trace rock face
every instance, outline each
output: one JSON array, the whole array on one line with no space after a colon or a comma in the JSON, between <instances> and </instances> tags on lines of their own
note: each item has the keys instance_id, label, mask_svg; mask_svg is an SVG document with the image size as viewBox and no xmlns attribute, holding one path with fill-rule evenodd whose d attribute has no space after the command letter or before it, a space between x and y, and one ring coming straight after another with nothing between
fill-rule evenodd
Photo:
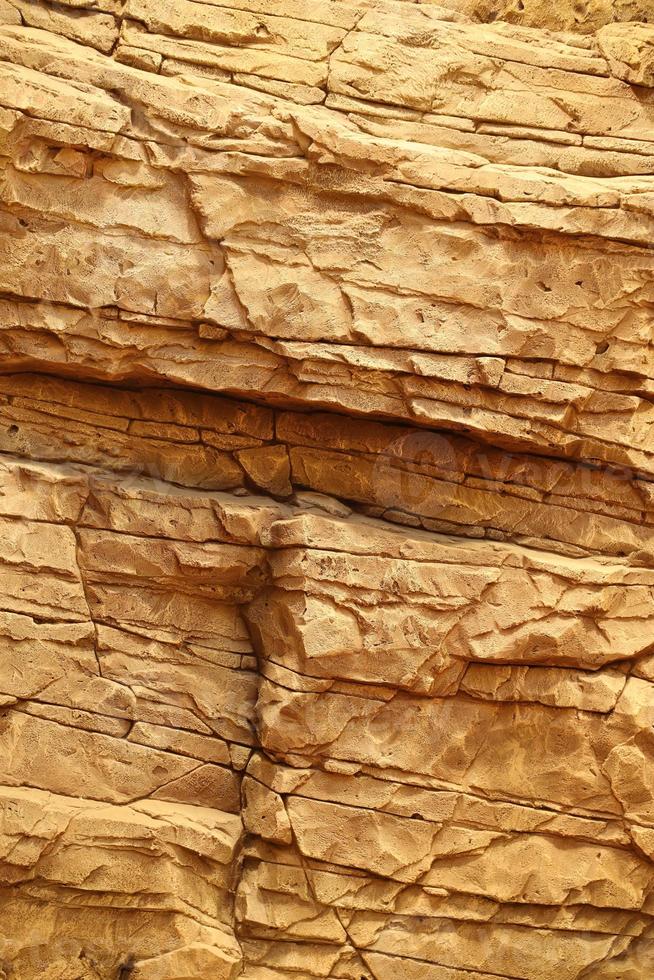
<instances>
[{"instance_id":1,"label":"rock face","mask_svg":"<svg viewBox=\"0 0 654 980\"><path fill-rule=\"evenodd\" d=\"M444 0L437 4L376 0L0 0L0 978L22 980L648 980L654 976L654 158L654 16L649 0Z\"/></svg>"}]
</instances>

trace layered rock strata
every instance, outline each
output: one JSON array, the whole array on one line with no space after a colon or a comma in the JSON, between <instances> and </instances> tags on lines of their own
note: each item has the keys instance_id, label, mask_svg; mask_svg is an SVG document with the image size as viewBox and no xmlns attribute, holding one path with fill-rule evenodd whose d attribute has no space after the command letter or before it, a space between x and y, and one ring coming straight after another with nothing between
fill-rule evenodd
<instances>
[{"instance_id":1,"label":"layered rock strata","mask_svg":"<svg viewBox=\"0 0 654 980\"><path fill-rule=\"evenodd\" d=\"M654 32L645 0L405 2L401 0L0 0L0 978L23 980L648 980L654 975L654 254Z\"/></svg>"}]
</instances>

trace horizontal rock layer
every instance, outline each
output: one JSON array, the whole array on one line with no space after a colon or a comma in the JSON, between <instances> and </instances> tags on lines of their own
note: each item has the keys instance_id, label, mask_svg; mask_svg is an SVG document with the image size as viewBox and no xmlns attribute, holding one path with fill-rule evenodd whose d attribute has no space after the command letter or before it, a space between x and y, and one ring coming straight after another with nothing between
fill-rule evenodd
<instances>
[{"instance_id":1,"label":"horizontal rock layer","mask_svg":"<svg viewBox=\"0 0 654 980\"><path fill-rule=\"evenodd\" d=\"M586 4L455 0L416 5L400 0L61 0L0 0L0 780L0 975L28 980L489 980L650 980L654 958L654 354L651 238L654 230L654 29L640 0L591 0Z\"/></svg>"}]
</instances>

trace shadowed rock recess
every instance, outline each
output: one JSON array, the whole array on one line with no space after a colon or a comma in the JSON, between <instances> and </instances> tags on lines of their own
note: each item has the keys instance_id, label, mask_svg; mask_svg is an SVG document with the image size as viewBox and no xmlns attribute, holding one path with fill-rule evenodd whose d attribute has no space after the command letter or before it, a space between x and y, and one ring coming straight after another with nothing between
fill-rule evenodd
<instances>
[{"instance_id":1,"label":"shadowed rock recess","mask_svg":"<svg viewBox=\"0 0 654 980\"><path fill-rule=\"evenodd\" d=\"M654 6L647 0L199 0L0 0L0 979L18 980L653 980L654 964Z\"/></svg>"}]
</instances>

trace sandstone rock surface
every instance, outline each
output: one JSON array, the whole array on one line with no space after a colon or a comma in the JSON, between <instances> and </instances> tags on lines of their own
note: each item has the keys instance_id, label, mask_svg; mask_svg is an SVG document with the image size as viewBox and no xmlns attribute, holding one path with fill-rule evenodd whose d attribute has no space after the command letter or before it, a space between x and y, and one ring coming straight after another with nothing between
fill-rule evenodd
<instances>
[{"instance_id":1,"label":"sandstone rock surface","mask_svg":"<svg viewBox=\"0 0 654 980\"><path fill-rule=\"evenodd\" d=\"M654 15L649 0L438 0L0 0L0 979L29 980L649 980L654 976Z\"/></svg>"}]
</instances>

